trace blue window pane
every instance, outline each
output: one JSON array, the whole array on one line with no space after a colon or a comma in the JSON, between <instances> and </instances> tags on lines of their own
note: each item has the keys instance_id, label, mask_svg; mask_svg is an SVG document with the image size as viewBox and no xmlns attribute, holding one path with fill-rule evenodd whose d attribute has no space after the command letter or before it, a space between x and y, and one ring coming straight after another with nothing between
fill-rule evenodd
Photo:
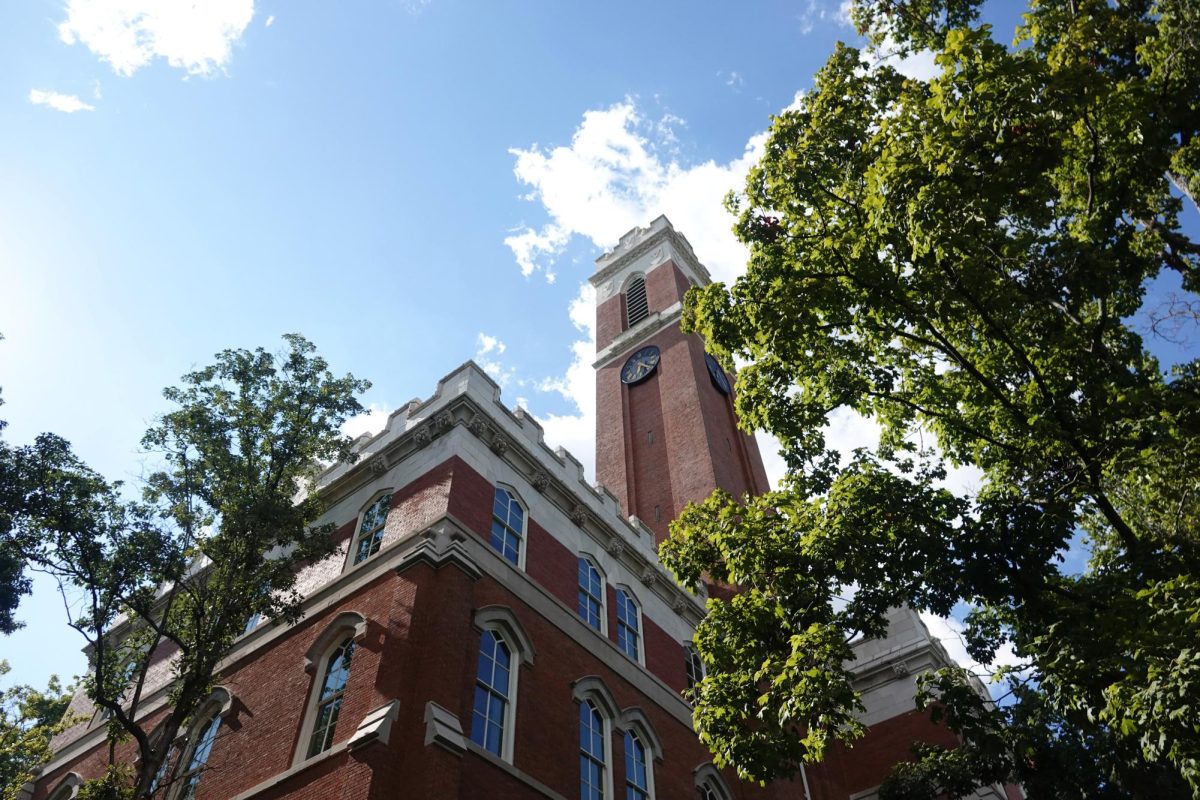
<instances>
[{"instance_id":1,"label":"blue window pane","mask_svg":"<svg viewBox=\"0 0 1200 800\"><path fill-rule=\"evenodd\" d=\"M617 643L619 648L630 657L636 660L639 658L639 642L638 611L637 604L625 590L617 590L616 594L617 616Z\"/></svg>"},{"instance_id":2,"label":"blue window pane","mask_svg":"<svg viewBox=\"0 0 1200 800\"><path fill-rule=\"evenodd\" d=\"M588 559L582 557L578 559L579 578L578 611L581 618L596 630L601 630L601 620L603 584L598 570Z\"/></svg>"},{"instance_id":3,"label":"blue window pane","mask_svg":"<svg viewBox=\"0 0 1200 800\"><path fill-rule=\"evenodd\" d=\"M626 778L626 800L647 800L649 788L645 747L640 741L636 734L631 731L625 734L624 743Z\"/></svg>"},{"instance_id":4,"label":"blue window pane","mask_svg":"<svg viewBox=\"0 0 1200 800\"><path fill-rule=\"evenodd\" d=\"M503 489L497 488L494 502L490 541L491 546L513 564L519 564L521 543L524 530L524 511L515 496Z\"/></svg>"},{"instance_id":5,"label":"blue window pane","mask_svg":"<svg viewBox=\"0 0 1200 800\"><path fill-rule=\"evenodd\" d=\"M502 639L489 629L481 635L480 652L472 714L471 740L497 755L501 755L507 698L510 690L510 651Z\"/></svg>"}]
</instances>

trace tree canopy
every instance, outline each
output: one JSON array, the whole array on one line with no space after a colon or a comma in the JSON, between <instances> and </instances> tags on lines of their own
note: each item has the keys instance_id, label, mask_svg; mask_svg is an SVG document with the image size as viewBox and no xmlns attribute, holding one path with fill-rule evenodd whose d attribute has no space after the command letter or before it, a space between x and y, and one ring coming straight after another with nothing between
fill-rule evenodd
<instances>
[{"instance_id":1,"label":"tree canopy","mask_svg":"<svg viewBox=\"0 0 1200 800\"><path fill-rule=\"evenodd\" d=\"M1172 310L1196 316L1200 249L1179 224L1200 183L1200 4L1192 0L1039 0L1030 6L1011 46L999 43L971 0L865 0L856 5L853 18L874 45L867 52L839 44L796 109L775 117L761 163L750 171L745 191L727 200L751 259L742 278L689 292L684 321L727 366L739 363L736 404L742 423L778 436L790 473L778 490L754 499L717 494L685 512L660 552L665 563L689 584L705 575L745 587L729 601L713 600L696 639L710 672L695 692L697 728L716 756L746 776L765 780L822 757L831 738L851 740L863 733L848 666L853 637L882 635L887 608L902 604L943 615L966 603L970 655L988 664L1001 646L1011 646L1027 667L1005 675L1007 696L998 708L983 702L953 670L926 677L923 699L965 742L953 753L926 746L883 787L886 797L962 796L982 784L1017 780L1036 797L1200 796L1200 377L1200 360L1163 366L1147 348L1147 285L1167 275L1181 287ZM879 446L846 454L830 450L823 432L830 413L843 407L874 419L881 429ZM938 73L928 81L905 78L878 54L933 50ZM978 469L978 490L954 494L944 480L948 465ZM1082 547L1090 558L1081 573L1063 570L1063 556Z\"/></svg>"},{"instance_id":2,"label":"tree canopy","mask_svg":"<svg viewBox=\"0 0 1200 800\"><path fill-rule=\"evenodd\" d=\"M286 353L275 355L262 349L222 351L212 366L184 375L181 387L166 388L164 395L173 406L143 438L143 447L161 458L161 466L148 477L140 503L126 500L121 485L107 482L78 459L65 441L52 435L41 435L34 445L7 450L7 459L21 494L11 507L6 543L26 563L59 579L71 616L70 624L84 636L89 650L89 672L82 685L108 719L110 743L132 740L138 753L134 767L119 764L110 747L110 773L86 791L89 797L147 797L168 786L181 765L170 760L176 735L209 698L218 665L254 614L285 622L298 620L300 597L294 588L298 567L331 551L331 524L316 524L324 509L320 496L309 489L322 464L350 459L350 439L341 433L341 422L362 409L356 398L369 384L351 376L335 377L305 338L289 334ZM170 660L169 710L149 728L143 709L154 688L148 683L153 663Z\"/></svg>"},{"instance_id":3,"label":"tree canopy","mask_svg":"<svg viewBox=\"0 0 1200 800\"><path fill-rule=\"evenodd\" d=\"M34 777L34 770L51 756L49 745L52 736L63 729L65 712L72 696L73 687L63 687L56 675L50 677L45 692L26 685L13 686L0 692L0 800L17 800L24 785ZM0 659L0 678L11 670L7 662Z\"/></svg>"}]
</instances>

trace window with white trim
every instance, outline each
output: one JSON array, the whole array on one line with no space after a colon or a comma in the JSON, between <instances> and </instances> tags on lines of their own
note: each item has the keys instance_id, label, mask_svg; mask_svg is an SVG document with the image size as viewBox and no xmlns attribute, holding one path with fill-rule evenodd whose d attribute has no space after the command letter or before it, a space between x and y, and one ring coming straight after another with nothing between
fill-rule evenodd
<instances>
[{"instance_id":1,"label":"window with white trim","mask_svg":"<svg viewBox=\"0 0 1200 800\"><path fill-rule=\"evenodd\" d=\"M587 699L580 703L580 800L603 800L606 796L607 774L607 722L593 700Z\"/></svg>"},{"instance_id":2,"label":"window with white trim","mask_svg":"<svg viewBox=\"0 0 1200 800\"><path fill-rule=\"evenodd\" d=\"M196 737L187 760L186 768L180 777L181 788L177 796L178 800L193 800L198 786L202 777L219 729L220 721L219 711L214 711L210 717L206 718Z\"/></svg>"},{"instance_id":3,"label":"window with white trim","mask_svg":"<svg viewBox=\"0 0 1200 800\"><path fill-rule=\"evenodd\" d=\"M363 513L355 539L352 564L359 564L378 552L382 544L392 496L390 492L377 498Z\"/></svg>"},{"instance_id":4,"label":"window with white trim","mask_svg":"<svg viewBox=\"0 0 1200 800\"><path fill-rule=\"evenodd\" d=\"M512 686L512 651L500 633L490 628L482 631L472 714L470 739L486 750L503 758L507 752L506 731L509 727L510 701Z\"/></svg>"},{"instance_id":5,"label":"window with white trim","mask_svg":"<svg viewBox=\"0 0 1200 800\"><path fill-rule=\"evenodd\" d=\"M307 757L310 758L329 749L332 745L340 712L349 678L355 646L354 637L346 637L328 656L317 696L313 727L307 750Z\"/></svg>"},{"instance_id":6,"label":"window with white trim","mask_svg":"<svg viewBox=\"0 0 1200 800\"><path fill-rule=\"evenodd\" d=\"M619 649L635 661L639 661L641 653L640 628L640 609L630 590L623 588L619 588L615 591L617 618L617 644Z\"/></svg>"},{"instance_id":7,"label":"window with white trim","mask_svg":"<svg viewBox=\"0 0 1200 800\"><path fill-rule=\"evenodd\" d=\"M496 487L490 541L491 546L514 565L520 566L522 544L525 536L525 510L515 494L502 487Z\"/></svg>"},{"instance_id":8,"label":"window with white trim","mask_svg":"<svg viewBox=\"0 0 1200 800\"><path fill-rule=\"evenodd\" d=\"M626 784L626 800L649 800L651 796L651 771L650 760L647 748L635 730L626 730L624 738L624 745Z\"/></svg>"},{"instance_id":9,"label":"window with white trim","mask_svg":"<svg viewBox=\"0 0 1200 800\"><path fill-rule=\"evenodd\" d=\"M591 560L583 555L578 558L578 602L577 609L580 617L590 626L599 631L603 631L604 613L604 582L599 570Z\"/></svg>"},{"instance_id":10,"label":"window with white trim","mask_svg":"<svg viewBox=\"0 0 1200 800\"><path fill-rule=\"evenodd\" d=\"M629 279L625 293L627 322L626 326L630 328L648 317L648 304L644 276L636 275Z\"/></svg>"},{"instance_id":11,"label":"window with white trim","mask_svg":"<svg viewBox=\"0 0 1200 800\"><path fill-rule=\"evenodd\" d=\"M694 770L695 784L699 800L732 800L732 795L716 767L711 762L698 767Z\"/></svg>"}]
</instances>

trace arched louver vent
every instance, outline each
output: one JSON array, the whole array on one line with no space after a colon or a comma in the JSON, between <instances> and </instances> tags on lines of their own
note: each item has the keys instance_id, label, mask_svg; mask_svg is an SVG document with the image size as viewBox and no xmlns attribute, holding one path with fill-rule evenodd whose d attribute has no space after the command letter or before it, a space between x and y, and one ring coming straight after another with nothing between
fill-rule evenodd
<instances>
[{"instance_id":1,"label":"arched louver vent","mask_svg":"<svg viewBox=\"0 0 1200 800\"><path fill-rule=\"evenodd\" d=\"M648 305L644 277L635 275L629 282L626 292L626 304L628 327L632 327L648 317Z\"/></svg>"}]
</instances>

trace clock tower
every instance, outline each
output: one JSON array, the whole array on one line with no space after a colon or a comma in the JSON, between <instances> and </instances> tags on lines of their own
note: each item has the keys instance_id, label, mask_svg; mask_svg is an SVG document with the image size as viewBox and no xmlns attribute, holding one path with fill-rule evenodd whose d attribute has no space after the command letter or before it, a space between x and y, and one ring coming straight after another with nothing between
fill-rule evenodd
<instances>
[{"instance_id":1,"label":"clock tower","mask_svg":"<svg viewBox=\"0 0 1200 800\"><path fill-rule=\"evenodd\" d=\"M706 352L699 335L685 335L679 328L683 299L688 287L710 283L710 277L686 240L663 215L644 228L637 228L624 235L614 250L597 259L597 270L590 280L597 293L597 432L596 479L616 495L627 515L635 516L654 533L656 544L668 536L668 525L689 502L702 500L718 487L736 496L769 490L757 441L738 429L732 403L733 381Z\"/></svg>"}]
</instances>

